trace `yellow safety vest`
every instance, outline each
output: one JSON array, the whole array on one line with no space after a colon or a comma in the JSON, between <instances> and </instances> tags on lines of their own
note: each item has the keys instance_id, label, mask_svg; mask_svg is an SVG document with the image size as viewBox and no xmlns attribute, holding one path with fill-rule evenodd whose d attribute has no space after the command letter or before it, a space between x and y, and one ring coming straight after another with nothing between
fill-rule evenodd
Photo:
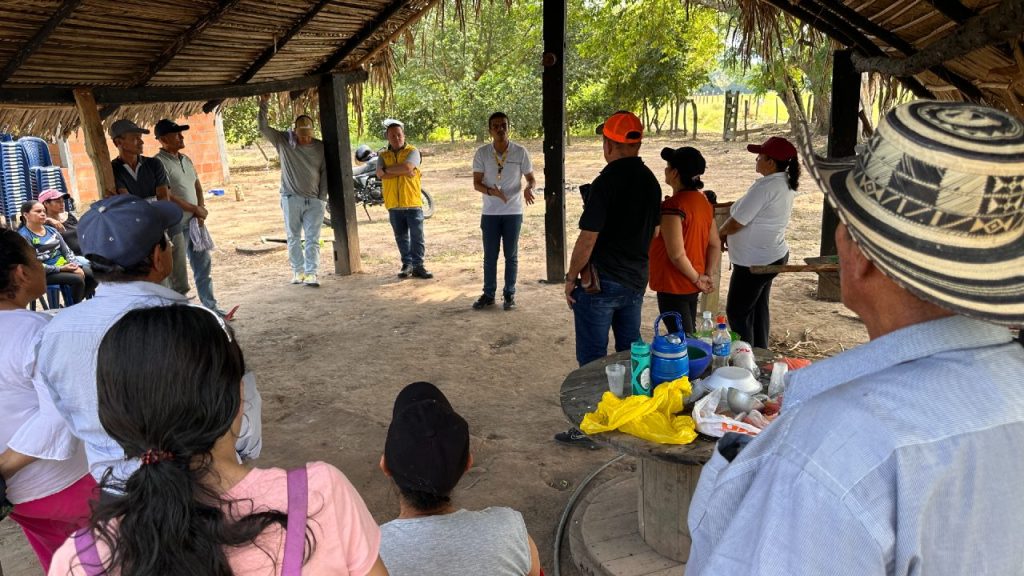
<instances>
[{"instance_id":1,"label":"yellow safety vest","mask_svg":"<svg viewBox=\"0 0 1024 576\"><path fill-rule=\"evenodd\" d=\"M388 210L398 208L414 208L423 206L420 192L421 188L421 174L418 167L413 170L413 176L390 177L382 179L382 189L385 206ZM382 152L380 156L384 163L385 168L405 163L406 159L412 151L417 150L412 146L407 144L402 149L396 152L389 149Z\"/></svg>"}]
</instances>

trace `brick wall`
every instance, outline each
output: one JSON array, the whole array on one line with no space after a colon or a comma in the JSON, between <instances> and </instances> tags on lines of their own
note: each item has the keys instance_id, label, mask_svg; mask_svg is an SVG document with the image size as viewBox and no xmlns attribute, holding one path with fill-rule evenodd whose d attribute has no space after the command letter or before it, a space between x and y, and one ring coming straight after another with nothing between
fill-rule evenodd
<instances>
[{"instance_id":1,"label":"brick wall","mask_svg":"<svg viewBox=\"0 0 1024 576\"><path fill-rule=\"evenodd\" d=\"M218 136L215 123L215 114L211 113L176 119L177 124L188 124L191 128L184 133L186 147L181 151L192 159L204 190L221 187L228 180L228 174L223 173ZM77 185L79 203L88 203L98 199L97 187L94 170L86 150L82 132L79 130L68 138L69 151L74 168L74 174ZM151 133L143 136L145 145L143 155L152 157L159 151L160 144ZM119 153L108 136L106 140L111 159L115 158ZM58 163L60 157L54 144L51 151L54 163ZM65 179L72 190L71 183L68 178L68 170L65 165ZM153 126L143 126L151 130Z\"/></svg>"}]
</instances>

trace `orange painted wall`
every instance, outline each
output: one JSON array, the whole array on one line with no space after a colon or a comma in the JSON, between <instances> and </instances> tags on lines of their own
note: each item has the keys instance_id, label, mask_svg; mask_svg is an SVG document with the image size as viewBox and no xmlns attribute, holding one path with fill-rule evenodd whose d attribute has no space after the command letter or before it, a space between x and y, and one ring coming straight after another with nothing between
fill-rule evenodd
<instances>
[{"instance_id":1,"label":"orange painted wall","mask_svg":"<svg viewBox=\"0 0 1024 576\"><path fill-rule=\"evenodd\" d=\"M222 165L214 114L203 114L174 120L179 124L188 124L191 128L184 133L186 147L181 151L192 159L204 190L222 187L229 175L222 173ZM82 133L80 129L67 139L78 189L78 199L79 204L92 202L98 198L97 188L94 169L86 151ZM152 157L159 151L160 144L151 133L143 136L145 145L143 155ZM111 158L115 158L118 152L109 138L106 140ZM54 144L51 148L51 155L55 163L59 162L59 155ZM65 165L65 180L68 180L68 171ZM142 126L151 130L153 126ZM72 188L69 181L69 190Z\"/></svg>"}]
</instances>

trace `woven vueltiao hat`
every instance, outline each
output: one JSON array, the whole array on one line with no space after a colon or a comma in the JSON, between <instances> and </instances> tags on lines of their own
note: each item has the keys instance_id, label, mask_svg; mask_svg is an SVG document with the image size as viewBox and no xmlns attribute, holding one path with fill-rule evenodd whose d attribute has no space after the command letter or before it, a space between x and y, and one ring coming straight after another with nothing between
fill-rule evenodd
<instances>
[{"instance_id":1,"label":"woven vueltiao hat","mask_svg":"<svg viewBox=\"0 0 1024 576\"><path fill-rule=\"evenodd\" d=\"M964 315L1008 325L1024 325L1024 121L1001 111L971 103L916 101L896 107L883 118L863 154L843 163L817 159L811 170L864 255L893 280L922 299Z\"/></svg>"}]
</instances>

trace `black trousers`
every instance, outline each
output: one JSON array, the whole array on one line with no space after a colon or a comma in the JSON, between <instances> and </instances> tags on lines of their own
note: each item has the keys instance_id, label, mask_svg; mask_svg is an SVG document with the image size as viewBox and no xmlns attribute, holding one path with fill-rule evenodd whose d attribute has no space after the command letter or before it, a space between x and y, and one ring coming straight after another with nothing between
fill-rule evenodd
<instances>
[{"instance_id":1,"label":"black trousers","mask_svg":"<svg viewBox=\"0 0 1024 576\"><path fill-rule=\"evenodd\" d=\"M749 267L734 264L730 281L726 310L731 329L738 333L741 339L756 347L768 349L770 326L769 302L772 282L777 274L752 274ZM781 265L788 262L789 253L769 265Z\"/></svg>"},{"instance_id":2,"label":"black trousers","mask_svg":"<svg viewBox=\"0 0 1024 576\"><path fill-rule=\"evenodd\" d=\"M695 323L698 301L700 292L689 294L677 294L657 292L657 300L660 313L675 312L681 313L683 326L686 334L692 335L695 331ZM663 321L669 333L678 333L680 329L675 317L666 317Z\"/></svg>"}]
</instances>

